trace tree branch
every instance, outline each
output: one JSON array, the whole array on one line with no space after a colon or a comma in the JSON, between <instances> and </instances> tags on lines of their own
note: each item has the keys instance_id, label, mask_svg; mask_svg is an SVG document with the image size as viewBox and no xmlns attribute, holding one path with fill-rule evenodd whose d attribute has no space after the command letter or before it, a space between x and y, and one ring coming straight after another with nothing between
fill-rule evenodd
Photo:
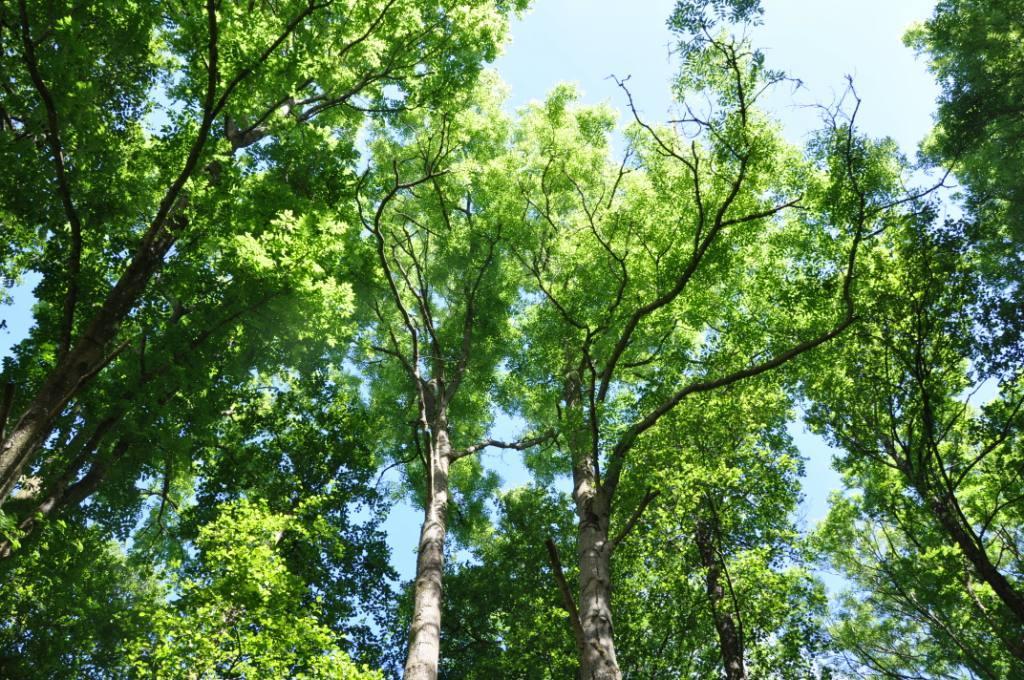
<instances>
[{"instance_id":1,"label":"tree branch","mask_svg":"<svg viewBox=\"0 0 1024 680\"><path fill-rule=\"evenodd\" d=\"M71 347L75 311L78 299L82 249L82 224L72 198L71 188L66 169L60 131L60 123L54 98L41 75L30 30L26 0L19 0L18 4L25 61L30 77L46 111L46 138L51 150L58 191L65 214L71 229L71 245L68 257L66 274L68 282L66 291L58 352L58 357L63 357Z\"/></svg>"},{"instance_id":2,"label":"tree branch","mask_svg":"<svg viewBox=\"0 0 1024 680\"><path fill-rule=\"evenodd\" d=\"M569 615L571 625L578 651L584 648L584 635L579 613L570 588L564 574L556 544L549 536L545 542L554 578L562 599L563 607Z\"/></svg>"},{"instance_id":3,"label":"tree branch","mask_svg":"<svg viewBox=\"0 0 1024 680\"><path fill-rule=\"evenodd\" d=\"M620 532L608 543L608 552L613 554L616 549L635 527L647 507L656 497L660 495L660 491L653 490L648 488L640 502L636 507L624 526Z\"/></svg>"},{"instance_id":4,"label":"tree branch","mask_svg":"<svg viewBox=\"0 0 1024 680\"><path fill-rule=\"evenodd\" d=\"M853 241L848 258L842 293L845 312L841 320L830 329L813 338L797 344L765 361L733 372L715 379L693 382L674 393L645 417L626 430L613 449L606 482L613 489L618 480L627 453L638 436L652 427L686 397L693 394L706 392L759 375L783 365L803 354L835 338L848 328L856 320L855 309L852 294L852 285L856 257L863 233L863 226L859 225Z\"/></svg>"},{"instance_id":5,"label":"tree branch","mask_svg":"<svg viewBox=\"0 0 1024 680\"><path fill-rule=\"evenodd\" d=\"M487 439L464 449L457 451L453 451L449 456L450 461L454 461L477 452L485 448L490 447L512 450L523 450L544 443L553 439L555 434L552 430L539 436L512 442L505 442L493 439Z\"/></svg>"},{"instance_id":6,"label":"tree branch","mask_svg":"<svg viewBox=\"0 0 1024 680\"><path fill-rule=\"evenodd\" d=\"M8 381L4 387L2 399L0 402L0 442L6 437L6 424L9 417L13 402L16 387L14 381Z\"/></svg>"}]
</instances>

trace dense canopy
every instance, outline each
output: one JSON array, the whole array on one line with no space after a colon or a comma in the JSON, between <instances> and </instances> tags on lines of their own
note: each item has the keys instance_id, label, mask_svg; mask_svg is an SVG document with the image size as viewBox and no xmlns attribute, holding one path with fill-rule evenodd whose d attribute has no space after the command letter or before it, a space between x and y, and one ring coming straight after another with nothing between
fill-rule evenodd
<instances>
[{"instance_id":1,"label":"dense canopy","mask_svg":"<svg viewBox=\"0 0 1024 680\"><path fill-rule=\"evenodd\" d=\"M943 0L905 39L927 62L941 89L933 129L910 160L890 137L865 134L855 78L835 100L818 105L819 127L796 142L771 104L799 86L799 73L782 73L750 35L773 16L756 0L678 0L666 21L674 42L673 114L658 120L622 78L617 102L588 106L570 83L512 112L495 61L528 0L96 0L0 0L0 302L30 318L0 369L0 678L665 679L669 678L1024 678L1024 306L1023 5L1017 1ZM801 422L833 447L840 480L823 521L809 526L800 518L807 455L793 437ZM403 503L422 511L422 525L401 529L417 554L412 579L398 577L389 511ZM522 483L508 485L482 455L502 449Z\"/></svg>"}]
</instances>

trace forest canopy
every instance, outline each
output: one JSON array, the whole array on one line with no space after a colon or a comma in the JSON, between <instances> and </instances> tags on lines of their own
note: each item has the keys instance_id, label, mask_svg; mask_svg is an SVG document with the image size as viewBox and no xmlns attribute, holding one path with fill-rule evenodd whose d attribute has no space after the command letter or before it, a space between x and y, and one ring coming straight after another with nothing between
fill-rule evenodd
<instances>
[{"instance_id":1,"label":"forest canopy","mask_svg":"<svg viewBox=\"0 0 1024 680\"><path fill-rule=\"evenodd\" d=\"M801 88L800 74L781 70L756 38L773 14L757 0L677 0L663 22L672 37L672 112L653 116L628 77L612 77L618 100L592 106L571 83L514 110L495 63L529 0L96 0L0 0L0 301L4 317L27 320L0 366L0 678L666 679L670 678L1024 678L1024 255L1024 69L1024 1L942 0L904 38L939 85L933 127L912 158L891 136L866 132L856 77L830 101L814 104L815 129L794 137L776 104ZM809 454L794 435L799 422L832 448L839 482L819 523L801 520ZM391 511L413 506L418 524L403 530L417 557L410 579L398 576ZM484 456L500 450L523 480L508 485Z\"/></svg>"}]
</instances>

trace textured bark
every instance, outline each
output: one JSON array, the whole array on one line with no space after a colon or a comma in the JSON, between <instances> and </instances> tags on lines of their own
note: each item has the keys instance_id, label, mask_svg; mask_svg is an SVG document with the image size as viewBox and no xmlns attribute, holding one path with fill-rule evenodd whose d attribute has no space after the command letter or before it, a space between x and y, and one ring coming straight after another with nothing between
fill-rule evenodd
<instances>
[{"instance_id":1,"label":"textured bark","mask_svg":"<svg viewBox=\"0 0 1024 680\"><path fill-rule=\"evenodd\" d=\"M573 495L578 521L578 538L577 549L579 597L578 613L581 639L579 643L579 680L621 680L622 676L617 660L614 643L611 607L611 559L613 548L609 535L611 502L617 482L606 480L601 484L598 462L599 449L582 406L580 371L569 371L564 389L563 435L573 458Z\"/></svg>"},{"instance_id":2,"label":"textured bark","mask_svg":"<svg viewBox=\"0 0 1024 680\"><path fill-rule=\"evenodd\" d=\"M428 494L418 550L414 596L414 604L409 647L404 676L405 680L437 680L440 653L441 612L444 546L446 531L446 517L448 501L448 472L452 451L447 430L447 421L443 418L436 419L432 437L427 485Z\"/></svg>"},{"instance_id":3,"label":"textured bark","mask_svg":"<svg viewBox=\"0 0 1024 680\"><path fill-rule=\"evenodd\" d=\"M578 606L583 639L582 652L580 663L580 675L583 680L621 680L622 676L617 661L614 643L611 610L611 584L610 561L611 555L608 538L609 514L605 508L594 509L592 504L586 504L592 507L580 508L578 543L580 602Z\"/></svg>"},{"instance_id":4,"label":"textured bark","mask_svg":"<svg viewBox=\"0 0 1024 680\"><path fill-rule=\"evenodd\" d=\"M744 659L743 643L738 622L730 605L726 600L722 565L717 544L717 529L714 525L715 519L713 514L709 517L703 517L698 521L695 533L695 539L702 565L705 570L705 587L709 606L717 633L725 674L726 680L747 680Z\"/></svg>"}]
</instances>

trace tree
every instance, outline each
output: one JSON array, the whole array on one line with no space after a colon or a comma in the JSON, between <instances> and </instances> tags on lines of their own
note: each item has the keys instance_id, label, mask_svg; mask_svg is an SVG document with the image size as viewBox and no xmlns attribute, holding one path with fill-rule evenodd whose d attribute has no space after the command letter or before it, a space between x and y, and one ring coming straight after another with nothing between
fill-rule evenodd
<instances>
[{"instance_id":1,"label":"tree","mask_svg":"<svg viewBox=\"0 0 1024 680\"><path fill-rule=\"evenodd\" d=\"M418 552L406 679L436 678L440 646L442 584L448 505L452 486L471 500L483 471L472 455L489 446L523 449L543 441L535 436L518 442L499 442L484 436L493 415L489 398L494 375L507 350L508 318L518 290L518 269L507 255L510 242L523 235L506 197L505 178L512 172L506 152L510 127L494 99L482 94L495 84L487 80L462 112L414 115L393 131L381 130L373 143L376 172L363 177L368 200L360 212L376 262L378 286L368 292L367 350L386 362L369 365L374 403L392 414L391 445L424 512ZM464 458L457 470L450 466Z\"/></svg>"},{"instance_id":2,"label":"tree","mask_svg":"<svg viewBox=\"0 0 1024 680\"><path fill-rule=\"evenodd\" d=\"M298 673L312 649L340 669L347 658L377 666L383 654L374 631L390 623L386 610L392 592L385 540L378 528L381 500L372 483L378 458L367 444L376 425L359 400L357 381L336 371L253 379L246 390L233 392L229 413L214 420L209 429L193 430L188 437L189 466L173 468L171 478L156 476L137 489L135 479L107 481L86 504L65 508L61 518L42 523L4 565L4 596L11 610L0 635L1 654L17 662L10 673L26 677L47 677L64 669L79 669L83 677L131 676L132 672L174 676L202 666L219 675L237 658L239 639L217 623L232 617L244 647L244 663L265 670L268 664L281 663ZM266 591L237 590L239 581L266 585Z\"/></svg>"},{"instance_id":3,"label":"tree","mask_svg":"<svg viewBox=\"0 0 1024 680\"><path fill-rule=\"evenodd\" d=\"M532 134L525 137L520 188L527 217L539 236L536 247L522 249L519 255L541 300L522 322L529 349L513 365L527 395L519 403L537 429L557 429L563 467L572 471L579 530L579 624L576 628L583 678L620 678L611 626L611 556L620 543L609 530L617 488L636 441L690 395L707 392L771 371L840 335L854 320L854 266L863 242L886 225L890 209L899 204L898 167L889 144L874 144L855 135L852 122L834 118L804 158L780 140L776 127L755 109L758 96L782 77L765 69L761 56L745 45L705 34L703 47L690 53L679 89L709 97L710 111L687 108L677 130L657 129L638 119L631 132L625 162L612 165L607 160L611 118L605 111L571 108L572 93L562 89L526 115Z\"/></svg>"},{"instance_id":4,"label":"tree","mask_svg":"<svg viewBox=\"0 0 1024 680\"><path fill-rule=\"evenodd\" d=\"M299 195L326 187L336 193L317 197L330 205L346 185L351 198L355 137L366 112L423 105L471 82L483 60L494 57L511 6L505 3L391 0L369 3L322 3L300 0L280 4L207 2L203 8L152 3L93 3L87 9L70 3L17 1L0 5L0 25L4 35L3 70L7 75L0 119L4 228L13 234L2 258L5 277L32 270L41 273L34 356L5 368L6 393L0 464L0 504L15 488L21 476L56 429L56 421L99 373L121 360L148 326L172 325L177 313L160 295L157 272L200 272L225 238L263 227L232 219L232 208L243 198L274 216L297 207L290 191L250 194L251 184L296 172L315 183L300 188Z\"/></svg>"},{"instance_id":5,"label":"tree","mask_svg":"<svg viewBox=\"0 0 1024 680\"><path fill-rule=\"evenodd\" d=\"M635 449L620 485L624 508L632 508L658 493L615 559L617 637L622 643L623 675L728 678L765 677L796 678L810 676L825 643L820 631L826 602L821 588L802 565L804 560L794 518L800 495L801 459L786 429L792 414L779 373L696 398L672 412ZM639 521L620 509L620 524ZM658 629L658 622L671 622Z\"/></svg>"},{"instance_id":6,"label":"tree","mask_svg":"<svg viewBox=\"0 0 1024 680\"><path fill-rule=\"evenodd\" d=\"M814 405L809 412L811 421L845 452L839 464L849 486L862 491L848 499L838 498L822 539L830 557L867 587L870 595L850 603L851 616L870 623L870 608L909 620L935 638L951 641L940 650L949 666L966 665L983 677L1001 677L1020 669L1022 654L1021 586L1019 579L1020 496L1013 480L1020 467L1019 434L1023 401L1017 379L1002 384L999 397L978 412L970 402L977 389L967 366L980 347L971 305L979 279L969 244L958 224L934 225L928 208L909 228L892 233L888 246L867 267L880 274L872 277L872 302L848 344L827 356L832 371L819 371L807 382ZM974 640L990 636L1001 641L1003 649L996 652ZM895 655L892 667L904 662L911 671L915 664L912 656ZM866 571L863 562L877 566Z\"/></svg>"},{"instance_id":7,"label":"tree","mask_svg":"<svg viewBox=\"0 0 1024 680\"><path fill-rule=\"evenodd\" d=\"M1013 370L1024 358L1021 330L1024 326L1024 317L1015 301L1022 287L1020 254L1024 238L1024 187L1019 176L1024 157L1019 141L1024 133L1024 107L1022 103L1024 52L1020 39L1024 26L1021 20L1024 5L1017 0L989 3L970 0L940 0L930 19L907 33L906 42L928 58L930 67L941 89L935 129L922 148L926 161L951 169L966 189L966 207L970 228L966 234L984 256L977 264L989 284L978 290L977 304L988 320L981 325L990 336L990 349L979 360L997 370Z\"/></svg>"}]
</instances>

